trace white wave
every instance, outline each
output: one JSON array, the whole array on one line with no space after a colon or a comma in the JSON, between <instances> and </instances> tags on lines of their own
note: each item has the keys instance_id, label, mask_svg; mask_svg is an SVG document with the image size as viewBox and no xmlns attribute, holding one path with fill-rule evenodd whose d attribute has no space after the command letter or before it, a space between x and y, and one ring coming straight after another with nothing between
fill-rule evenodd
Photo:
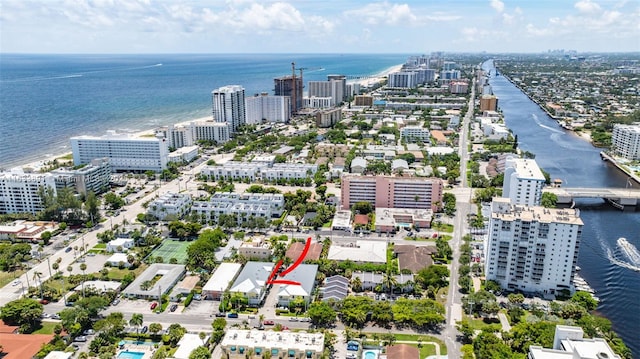
<instances>
[{"instance_id":1,"label":"white wave","mask_svg":"<svg viewBox=\"0 0 640 359\"><path fill-rule=\"evenodd\" d=\"M619 238L617 241L617 245L623 255L629 259L633 265L640 265L640 253L637 248L631 243L624 238Z\"/></svg>"},{"instance_id":2,"label":"white wave","mask_svg":"<svg viewBox=\"0 0 640 359\"><path fill-rule=\"evenodd\" d=\"M635 265L619 258L620 255L616 251L612 250L601 238L600 243L603 249L605 250L607 257L611 263L620 267L626 268L632 270L640 272L640 265Z\"/></svg>"},{"instance_id":3,"label":"white wave","mask_svg":"<svg viewBox=\"0 0 640 359\"><path fill-rule=\"evenodd\" d=\"M64 75L45 77L35 77L21 78L9 80L0 81L5 83L26 82L43 81L61 79L74 78L78 78L84 76L81 74L71 74L69 75Z\"/></svg>"}]
</instances>

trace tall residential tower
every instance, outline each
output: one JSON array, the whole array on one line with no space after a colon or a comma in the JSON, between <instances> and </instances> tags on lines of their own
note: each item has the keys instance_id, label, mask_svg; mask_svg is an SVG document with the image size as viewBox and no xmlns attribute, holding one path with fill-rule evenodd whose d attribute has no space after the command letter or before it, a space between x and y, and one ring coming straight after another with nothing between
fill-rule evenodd
<instances>
[{"instance_id":1,"label":"tall residential tower","mask_svg":"<svg viewBox=\"0 0 640 359\"><path fill-rule=\"evenodd\" d=\"M227 85L212 91L213 113L214 122L225 122L229 125L231 133L235 133L242 125L246 124L245 101L245 91L243 87L239 85Z\"/></svg>"}]
</instances>

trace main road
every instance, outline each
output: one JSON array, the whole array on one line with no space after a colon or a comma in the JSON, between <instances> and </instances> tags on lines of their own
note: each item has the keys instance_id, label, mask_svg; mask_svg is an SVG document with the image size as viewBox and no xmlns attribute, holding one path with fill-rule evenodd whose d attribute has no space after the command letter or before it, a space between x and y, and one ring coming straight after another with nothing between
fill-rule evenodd
<instances>
[{"instance_id":1,"label":"main road","mask_svg":"<svg viewBox=\"0 0 640 359\"><path fill-rule=\"evenodd\" d=\"M472 195L472 190L469 186L467 175L467 163L469 159L468 146L468 136L470 123L474 113L475 97L475 79L474 79L467 111L463 119L460 129L458 152L460 159L460 186L451 191L456 197L456 214L454 220L454 234L450 242L453 252L453 258L450 265L450 280L446 303L446 312L447 314L445 326L441 333L441 335L446 344L449 357L453 358L457 358L461 357L460 351L461 347L457 339L458 332L456 328L456 323L462 319L462 310L460 288L458 284L458 272L460 252L460 245L462 238L467 232L466 218L469 213L476 213L473 209L474 205L471 203Z\"/></svg>"}]
</instances>

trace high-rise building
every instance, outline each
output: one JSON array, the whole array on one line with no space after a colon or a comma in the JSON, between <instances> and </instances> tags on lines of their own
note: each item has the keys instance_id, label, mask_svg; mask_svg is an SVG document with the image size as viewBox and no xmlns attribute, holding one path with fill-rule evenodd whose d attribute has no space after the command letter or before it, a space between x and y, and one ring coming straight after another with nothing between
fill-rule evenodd
<instances>
[{"instance_id":1,"label":"high-rise building","mask_svg":"<svg viewBox=\"0 0 640 359\"><path fill-rule=\"evenodd\" d=\"M492 95L485 94L481 96L480 101L480 110L481 112L488 111L497 111L498 105L498 99L496 96Z\"/></svg>"},{"instance_id":2,"label":"high-rise building","mask_svg":"<svg viewBox=\"0 0 640 359\"><path fill-rule=\"evenodd\" d=\"M632 125L619 124L615 124L613 130L611 144L612 142L611 148L614 153L626 159L633 161L640 160L640 124L637 123Z\"/></svg>"},{"instance_id":3,"label":"high-rise building","mask_svg":"<svg viewBox=\"0 0 640 359\"><path fill-rule=\"evenodd\" d=\"M275 96L289 96L291 99L291 113L296 113L302 108L303 102L303 83L302 78L298 77L288 76L277 78L274 79L274 92Z\"/></svg>"},{"instance_id":4,"label":"high-rise building","mask_svg":"<svg viewBox=\"0 0 640 359\"><path fill-rule=\"evenodd\" d=\"M525 159L506 157L503 185L503 192L502 196L510 199L511 203L518 205L540 205L542 196L542 190L545 184L546 179L534 159Z\"/></svg>"},{"instance_id":5,"label":"high-rise building","mask_svg":"<svg viewBox=\"0 0 640 359\"><path fill-rule=\"evenodd\" d=\"M340 121L342 112L340 108L333 108L331 109L323 110L319 111L316 115L316 126L323 128L330 127L334 125Z\"/></svg>"},{"instance_id":6,"label":"high-rise building","mask_svg":"<svg viewBox=\"0 0 640 359\"><path fill-rule=\"evenodd\" d=\"M213 141L219 144L228 142L231 136L230 124L225 122L203 121L195 121L188 124L187 127L193 139L193 141Z\"/></svg>"},{"instance_id":7,"label":"high-rise building","mask_svg":"<svg viewBox=\"0 0 640 359\"><path fill-rule=\"evenodd\" d=\"M0 172L0 214L17 213L36 213L44 209L42 198L40 195L41 188L45 188L55 194L56 190L55 176L49 173L25 173L21 170L16 169L9 172Z\"/></svg>"},{"instance_id":8,"label":"high-rise building","mask_svg":"<svg viewBox=\"0 0 640 359\"><path fill-rule=\"evenodd\" d=\"M264 122L273 122L286 123L289 121L291 113L291 108L290 97L284 96L271 96L266 93L262 93L252 97L246 97L246 118L247 124L259 124Z\"/></svg>"},{"instance_id":9,"label":"high-rise building","mask_svg":"<svg viewBox=\"0 0 640 359\"><path fill-rule=\"evenodd\" d=\"M414 88L418 85L417 78L417 72L412 72L406 71L408 72L393 72L388 75L388 87L397 88Z\"/></svg>"},{"instance_id":10,"label":"high-rise building","mask_svg":"<svg viewBox=\"0 0 640 359\"><path fill-rule=\"evenodd\" d=\"M316 97L320 98L325 97L331 97L332 101L332 106L338 106L346 99L347 93L346 76L342 75L329 75L327 81L308 81L308 98Z\"/></svg>"},{"instance_id":11,"label":"high-rise building","mask_svg":"<svg viewBox=\"0 0 640 359\"><path fill-rule=\"evenodd\" d=\"M242 125L246 124L245 101L245 91L243 87L238 85L231 85L221 87L216 90L212 91L213 113L214 122L226 122L229 124L231 133L236 133Z\"/></svg>"},{"instance_id":12,"label":"high-rise building","mask_svg":"<svg viewBox=\"0 0 640 359\"><path fill-rule=\"evenodd\" d=\"M556 294L563 290L574 291L572 284L583 225L578 209L557 209L534 206L513 205L507 198L494 198L491 207L491 217L489 223L489 233L485 249L485 272L487 280L494 280L507 290L517 290L547 294Z\"/></svg>"},{"instance_id":13,"label":"high-rise building","mask_svg":"<svg viewBox=\"0 0 640 359\"><path fill-rule=\"evenodd\" d=\"M112 171L147 171L149 170L158 172L167 168L168 154L168 143L164 137L160 134L155 137L140 137L127 134L119 134L111 131L106 135L101 137L89 136L77 136L70 139L71 147L73 155L74 165L90 164L92 160L99 158L108 158Z\"/></svg>"},{"instance_id":14,"label":"high-rise building","mask_svg":"<svg viewBox=\"0 0 640 359\"><path fill-rule=\"evenodd\" d=\"M452 81L449 85L449 89L450 93L455 94L464 94L468 93L469 84L465 81Z\"/></svg>"},{"instance_id":15,"label":"high-rise building","mask_svg":"<svg viewBox=\"0 0 640 359\"><path fill-rule=\"evenodd\" d=\"M442 202L443 188L443 183L441 179L435 178L413 177L378 176L365 176L350 174L342 174L341 183L342 209L349 209L354 203L365 201L370 203L377 208L403 208L430 209L435 212L439 209Z\"/></svg>"},{"instance_id":16,"label":"high-rise building","mask_svg":"<svg viewBox=\"0 0 640 359\"><path fill-rule=\"evenodd\" d=\"M57 169L49 173L55 176L58 187L62 184L68 184L78 193L85 195L90 191L96 194L102 193L109 189L112 169L108 158L98 158L93 160L87 165L80 168L68 170L66 169Z\"/></svg>"}]
</instances>

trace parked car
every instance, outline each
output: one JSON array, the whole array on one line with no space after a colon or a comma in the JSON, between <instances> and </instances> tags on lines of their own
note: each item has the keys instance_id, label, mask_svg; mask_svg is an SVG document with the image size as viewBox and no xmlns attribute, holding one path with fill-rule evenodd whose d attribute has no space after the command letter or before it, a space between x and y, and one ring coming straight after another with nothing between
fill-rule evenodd
<instances>
[{"instance_id":1,"label":"parked car","mask_svg":"<svg viewBox=\"0 0 640 359\"><path fill-rule=\"evenodd\" d=\"M218 317L225 317L225 313L218 312L220 313L216 313L215 316Z\"/></svg>"},{"instance_id":2,"label":"parked car","mask_svg":"<svg viewBox=\"0 0 640 359\"><path fill-rule=\"evenodd\" d=\"M79 336L73 339L74 342L85 342L87 341L87 337L85 336Z\"/></svg>"},{"instance_id":3,"label":"parked car","mask_svg":"<svg viewBox=\"0 0 640 359\"><path fill-rule=\"evenodd\" d=\"M148 330L148 326L143 326L141 330L141 333L145 334L145 332L146 334Z\"/></svg>"},{"instance_id":4,"label":"parked car","mask_svg":"<svg viewBox=\"0 0 640 359\"><path fill-rule=\"evenodd\" d=\"M65 249L65 253L67 253L71 251L73 249L70 247L68 247Z\"/></svg>"},{"instance_id":5,"label":"parked car","mask_svg":"<svg viewBox=\"0 0 640 359\"><path fill-rule=\"evenodd\" d=\"M295 322L299 321L297 317L290 317L289 320L291 322Z\"/></svg>"},{"instance_id":6,"label":"parked car","mask_svg":"<svg viewBox=\"0 0 640 359\"><path fill-rule=\"evenodd\" d=\"M92 329L88 329L84 331L83 334L83 335L87 336L85 335L91 335L95 334L94 330Z\"/></svg>"},{"instance_id":7,"label":"parked car","mask_svg":"<svg viewBox=\"0 0 640 359\"><path fill-rule=\"evenodd\" d=\"M120 303L120 299L115 299L111 304L112 306L116 306Z\"/></svg>"},{"instance_id":8,"label":"parked car","mask_svg":"<svg viewBox=\"0 0 640 359\"><path fill-rule=\"evenodd\" d=\"M59 320L60 318L61 317L57 314L53 314L49 317L52 319Z\"/></svg>"},{"instance_id":9,"label":"parked car","mask_svg":"<svg viewBox=\"0 0 640 359\"><path fill-rule=\"evenodd\" d=\"M274 325L274 321L272 320L264 320L263 323L263 325Z\"/></svg>"},{"instance_id":10,"label":"parked car","mask_svg":"<svg viewBox=\"0 0 640 359\"><path fill-rule=\"evenodd\" d=\"M46 299L42 299L38 302L41 304L45 305L49 303L50 302Z\"/></svg>"},{"instance_id":11,"label":"parked car","mask_svg":"<svg viewBox=\"0 0 640 359\"><path fill-rule=\"evenodd\" d=\"M237 318L239 317L237 313L228 313L227 317L230 318Z\"/></svg>"},{"instance_id":12,"label":"parked car","mask_svg":"<svg viewBox=\"0 0 640 359\"><path fill-rule=\"evenodd\" d=\"M172 312L175 312L176 308L177 310L178 305L176 304L172 304L170 308L171 313Z\"/></svg>"},{"instance_id":13,"label":"parked car","mask_svg":"<svg viewBox=\"0 0 640 359\"><path fill-rule=\"evenodd\" d=\"M152 310L156 308L158 304L157 302L153 302L150 307L151 311Z\"/></svg>"}]
</instances>

